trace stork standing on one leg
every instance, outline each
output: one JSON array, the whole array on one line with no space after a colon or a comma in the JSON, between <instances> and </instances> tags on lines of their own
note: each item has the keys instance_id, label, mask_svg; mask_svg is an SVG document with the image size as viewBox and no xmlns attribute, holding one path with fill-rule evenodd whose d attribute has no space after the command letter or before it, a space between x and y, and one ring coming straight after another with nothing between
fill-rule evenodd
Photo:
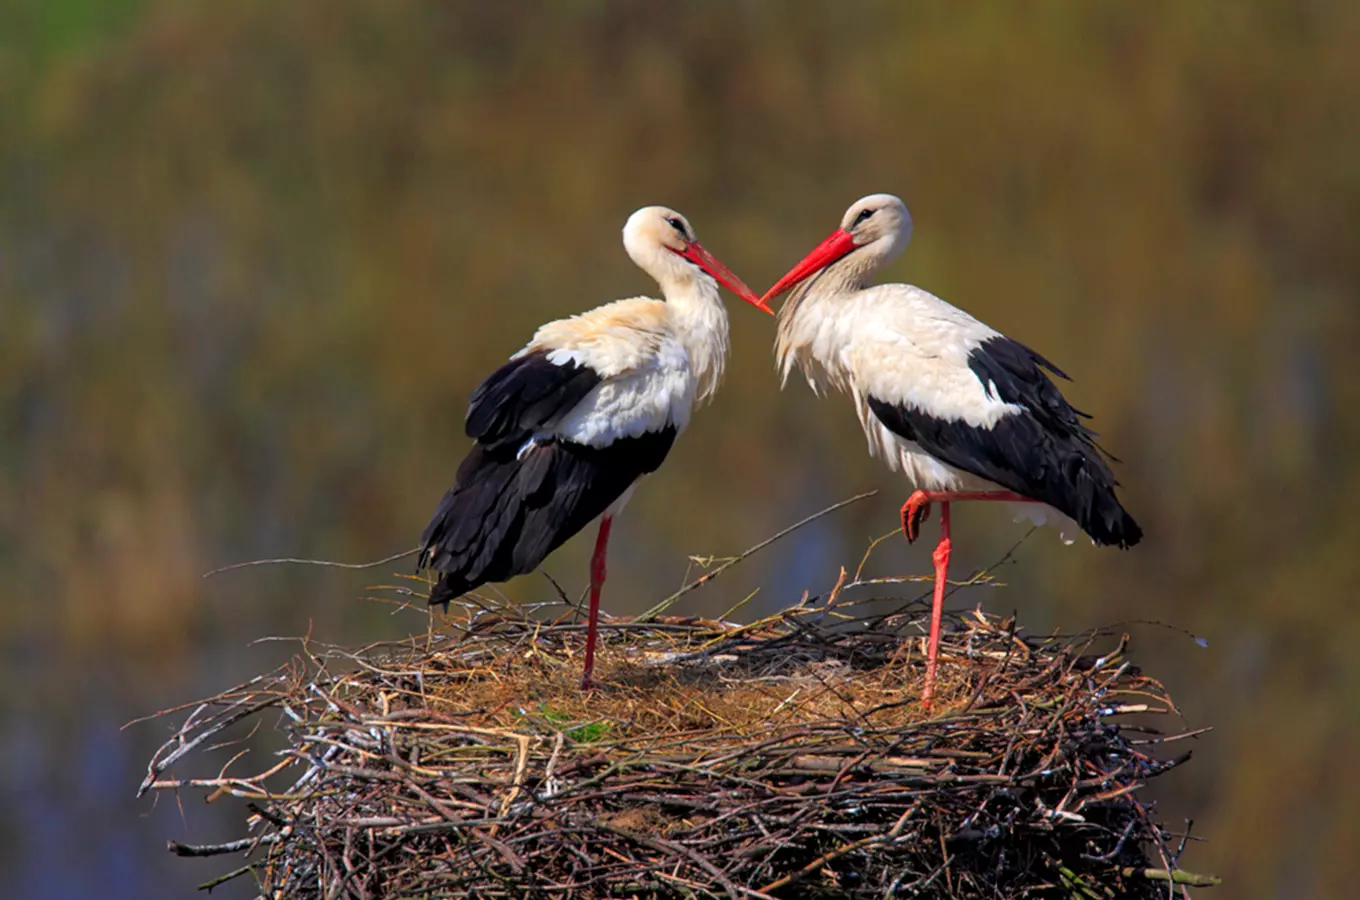
<instances>
[{"instance_id":1,"label":"stork standing on one leg","mask_svg":"<svg viewBox=\"0 0 1360 900\"><path fill-rule=\"evenodd\" d=\"M916 489L901 509L902 528L908 541L914 541L933 501L941 503L941 539L933 555L935 578L923 702L929 708L933 691L950 551L950 502L958 500L999 500L1025 504L1016 511L1038 524L1055 519L1069 543L1074 523L1097 544L1129 547L1139 542L1143 532L1115 496L1116 480L1089 431L1046 374L1068 377L1042 356L920 288L902 284L869 285L874 272L902 252L910 238L913 220L898 197L875 193L849 207L839 228L789 271L761 298L764 302L792 290L778 314L776 357L784 382L796 362L816 392L822 380L852 397L872 454L881 456L891 469L901 469Z\"/></svg>"},{"instance_id":2,"label":"stork standing on one leg","mask_svg":"<svg viewBox=\"0 0 1360 900\"><path fill-rule=\"evenodd\" d=\"M664 300L641 297L621 300L541 326L528 344L483 382L473 394L466 418L466 434L476 441L423 534L418 567L439 573L428 602L441 605L482 585L533 571L551 552L597 517L601 517L590 573L590 601L582 687L591 686L601 589L606 577L606 554L612 521L625 504L639 478L657 469L688 422L695 403L710 399L719 384L729 346L728 316L719 296L719 282L757 308L771 312L741 280L702 247L684 216L662 206L635 211L623 229L623 243L632 260L659 283Z\"/></svg>"}]
</instances>

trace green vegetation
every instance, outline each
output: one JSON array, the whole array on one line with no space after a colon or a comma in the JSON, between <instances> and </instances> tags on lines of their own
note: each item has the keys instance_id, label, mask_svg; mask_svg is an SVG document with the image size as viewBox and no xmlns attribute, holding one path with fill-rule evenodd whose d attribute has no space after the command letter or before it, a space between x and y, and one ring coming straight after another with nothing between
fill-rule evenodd
<instances>
[{"instance_id":1,"label":"green vegetation","mask_svg":"<svg viewBox=\"0 0 1360 900\"><path fill-rule=\"evenodd\" d=\"M559 731L568 739L580 744L594 743L608 738L614 731L614 723L607 721L592 721L576 725L576 717L567 711L556 709L550 704L540 704L532 717L548 725L554 731Z\"/></svg>"}]
</instances>

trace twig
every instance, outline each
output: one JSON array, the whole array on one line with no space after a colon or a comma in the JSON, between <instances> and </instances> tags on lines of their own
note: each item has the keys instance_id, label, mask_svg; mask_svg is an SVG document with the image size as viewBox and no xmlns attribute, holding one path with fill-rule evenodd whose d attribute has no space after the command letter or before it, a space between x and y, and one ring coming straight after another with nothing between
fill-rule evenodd
<instances>
[{"instance_id":1,"label":"twig","mask_svg":"<svg viewBox=\"0 0 1360 900\"><path fill-rule=\"evenodd\" d=\"M198 889L210 892L215 888L234 879L243 875L253 873L256 868L254 865L246 865L198 885Z\"/></svg>"},{"instance_id":2,"label":"twig","mask_svg":"<svg viewBox=\"0 0 1360 900\"><path fill-rule=\"evenodd\" d=\"M812 522L844 507L878 494L875 490L859 494L831 505L809 516L754 545L734 558L726 561L714 569L684 586L635 618L639 622L645 622L665 611L681 597L715 579L725 571L743 560Z\"/></svg>"},{"instance_id":3,"label":"twig","mask_svg":"<svg viewBox=\"0 0 1360 900\"><path fill-rule=\"evenodd\" d=\"M240 562L216 568L204 573L201 577L206 578L220 573L254 566L284 564L309 565L351 569L366 569L384 565L420 552L421 547L417 546L384 558L366 563L347 563L334 561L298 558L280 558L262 559Z\"/></svg>"},{"instance_id":4,"label":"twig","mask_svg":"<svg viewBox=\"0 0 1360 900\"><path fill-rule=\"evenodd\" d=\"M908 819L917 807L913 806L903 812L891 830L885 834L873 835L848 844L822 855L799 870L782 877L760 888L762 895L782 888L811 874L837 859L849 853L876 843L886 843L896 839L901 833Z\"/></svg>"},{"instance_id":5,"label":"twig","mask_svg":"<svg viewBox=\"0 0 1360 900\"><path fill-rule=\"evenodd\" d=\"M260 838L248 838L217 844L198 845L186 844L172 840L167 842L167 849L180 857L200 857L213 856L242 851L258 845L277 843L283 838L278 834L264 836Z\"/></svg>"},{"instance_id":6,"label":"twig","mask_svg":"<svg viewBox=\"0 0 1360 900\"><path fill-rule=\"evenodd\" d=\"M1220 886L1223 880L1220 876L1194 873L1179 869L1171 870L1160 868L1147 868L1125 867L1120 870L1125 877L1141 877L1150 881L1165 882L1182 885L1202 887L1209 887Z\"/></svg>"}]
</instances>

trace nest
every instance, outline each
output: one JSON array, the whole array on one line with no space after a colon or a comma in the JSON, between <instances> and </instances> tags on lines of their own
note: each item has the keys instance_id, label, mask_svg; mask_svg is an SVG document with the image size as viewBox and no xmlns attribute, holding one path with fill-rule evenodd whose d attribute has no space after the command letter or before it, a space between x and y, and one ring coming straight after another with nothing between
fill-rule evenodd
<instances>
[{"instance_id":1,"label":"nest","mask_svg":"<svg viewBox=\"0 0 1360 900\"><path fill-rule=\"evenodd\" d=\"M351 651L304 642L289 665L197 704L160 714L185 716L151 762L142 792L195 790L244 800L242 839L208 847L170 843L183 856L243 855L242 863L204 886L253 876L263 897L731 897L1166 897L1218 881L1178 869L1179 846L1137 791L1190 756L1168 756L1149 716L1176 712L1164 689L1125 660L1126 637L1095 633L1075 638L1025 638L1013 624L976 611L947 617L934 714L920 708L924 609L918 602L872 618L832 600L830 608L802 605L745 627L703 619L607 620L595 689L584 695L577 687L584 628L566 611L558 618L481 598L455 608L438 631L407 642ZM281 734L283 749L261 756L262 724ZM208 769L208 777L176 777L172 769Z\"/></svg>"}]
</instances>

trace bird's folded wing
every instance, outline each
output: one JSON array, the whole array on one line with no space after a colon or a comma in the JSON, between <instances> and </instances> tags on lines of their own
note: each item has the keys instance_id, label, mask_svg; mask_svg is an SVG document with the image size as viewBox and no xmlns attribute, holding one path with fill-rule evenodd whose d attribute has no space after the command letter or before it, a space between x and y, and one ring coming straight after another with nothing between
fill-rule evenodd
<instances>
[{"instance_id":1,"label":"bird's folded wing","mask_svg":"<svg viewBox=\"0 0 1360 900\"><path fill-rule=\"evenodd\" d=\"M537 350L516 357L499 368L477 388L471 399L465 422L466 434L487 447L522 446L536 434L552 431L603 379L595 369L567 358L554 360L546 350Z\"/></svg>"}]
</instances>

